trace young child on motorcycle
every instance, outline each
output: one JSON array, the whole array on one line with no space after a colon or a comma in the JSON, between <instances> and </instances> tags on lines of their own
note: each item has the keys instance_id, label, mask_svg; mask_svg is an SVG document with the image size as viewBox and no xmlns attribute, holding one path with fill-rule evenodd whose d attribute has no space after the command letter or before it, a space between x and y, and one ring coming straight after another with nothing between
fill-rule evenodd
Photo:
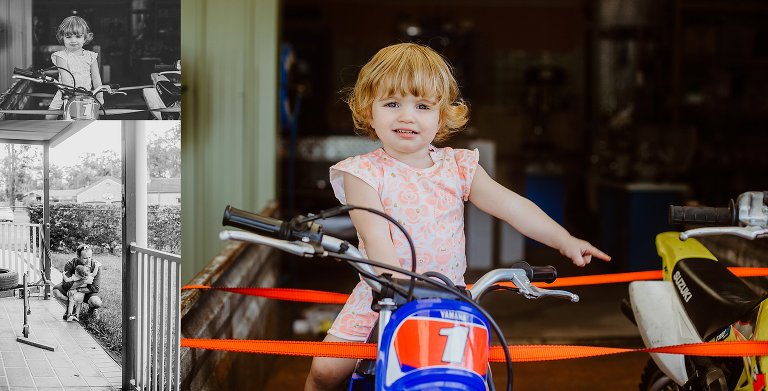
<instances>
[{"instance_id":1,"label":"young child on motorcycle","mask_svg":"<svg viewBox=\"0 0 768 391\"><path fill-rule=\"evenodd\" d=\"M382 48L362 69L347 99L356 128L363 134L382 143L382 147L366 154L349 158L331 167L330 176L335 195L342 203L378 209L394 217L409 231L416 248L417 272L436 271L445 275L458 285L464 285L463 275L466 268L464 225L464 202L469 201L484 211L507 222L523 234L556 249L578 266L586 266L593 256L608 261L610 257L587 242L572 236L532 202L495 182L478 163L479 152L465 149L439 148L432 145L459 131L468 121L468 105L459 98L458 85L446 60L431 48L413 43L402 43ZM360 238L360 250L370 259L407 269L411 267L410 249L404 235L386 220L365 211L352 211L350 215ZM372 295L369 286L362 281L356 286L324 341L340 342L365 341L378 316L370 308ZM334 389L353 373L356 359L315 357L305 386L305 390Z\"/></svg>"},{"instance_id":2,"label":"young child on motorcycle","mask_svg":"<svg viewBox=\"0 0 768 391\"><path fill-rule=\"evenodd\" d=\"M59 81L63 84L92 90L102 85L97 58L98 54L92 51L83 49L84 45L92 41L93 35L86 21L79 16L69 16L62 21L57 30L56 37L59 42L64 45L65 49L52 53L51 58L53 64L68 71L59 70ZM64 104L61 91L57 91L49 106L49 110L60 110ZM103 94L99 93L96 98L103 104ZM45 119L56 119L57 115L48 115Z\"/></svg>"}]
</instances>

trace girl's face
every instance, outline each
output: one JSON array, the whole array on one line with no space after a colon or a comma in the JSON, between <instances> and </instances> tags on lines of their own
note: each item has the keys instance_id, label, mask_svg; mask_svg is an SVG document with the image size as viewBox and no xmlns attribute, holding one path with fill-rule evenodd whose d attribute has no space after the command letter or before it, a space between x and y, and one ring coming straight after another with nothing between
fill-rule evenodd
<instances>
[{"instance_id":1,"label":"girl's face","mask_svg":"<svg viewBox=\"0 0 768 391\"><path fill-rule=\"evenodd\" d=\"M436 104L436 100L431 98L419 97L410 94L405 96L396 95L378 98L373 102L371 114L371 126L375 131L377 136L381 141L386 151L392 155L403 154L410 154L422 152L427 153L429 146L433 141L440 126L440 111Z\"/></svg>"},{"instance_id":2,"label":"girl's face","mask_svg":"<svg viewBox=\"0 0 768 391\"><path fill-rule=\"evenodd\" d=\"M69 35L65 35L63 41L67 51L76 51L82 49L85 42L85 36L81 34L73 34Z\"/></svg>"}]
</instances>

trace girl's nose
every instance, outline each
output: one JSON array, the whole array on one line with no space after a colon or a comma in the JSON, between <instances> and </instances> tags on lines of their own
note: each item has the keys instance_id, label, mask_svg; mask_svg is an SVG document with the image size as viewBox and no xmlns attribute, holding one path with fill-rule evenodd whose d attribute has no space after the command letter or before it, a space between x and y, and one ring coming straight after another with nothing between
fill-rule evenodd
<instances>
[{"instance_id":1,"label":"girl's nose","mask_svg":"<svg viewBox=\"0 0 768 391\"><path fill-rule=\"evenodd\" d=\"M398 119L402 122L412 122L413 120L413 114L410 109L406 108L402 108L399 112L398 115Z\"/></svg>"}]
</instances>

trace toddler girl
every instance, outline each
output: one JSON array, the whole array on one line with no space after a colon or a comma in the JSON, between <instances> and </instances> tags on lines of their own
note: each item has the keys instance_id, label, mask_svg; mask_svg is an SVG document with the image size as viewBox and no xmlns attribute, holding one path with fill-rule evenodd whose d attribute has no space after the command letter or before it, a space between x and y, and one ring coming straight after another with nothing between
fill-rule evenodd
<instances>
[{"instance_id":1,"label":"toddler girl","mask_svg":"<svg viewBox=\"0 0 768 391\"><path fill-rule=\"evenodd\" d=\"M71 314L67 319L67 321L76 321L79 316L80 310L84 301L85 293L81 292L79 288L86 287L89 282L93 282L87 278L91 276L87 267L83 265L76 266L74 276L77 278L67 292L68 299L68 308L67 313Z\"/></svg>"},{"instance_id":2,"label":"toddler girl","mask_svg":"<svg viewBox=\"0 0 768 391\"><path fill-rule=\"evenodd\" d=\"M59 81L63 84L92 90L101 86L102 82L97 61L97 53L83 49L84 45L92 41L93 35L86 21L78 16L71 16L64 19L58 28L56 35L57 40L65 46L65 50L54 52L51 56L53 64L70 72L59 70ZM50 105L48 110L60 110L63 105L61 91L57 91ZM57 115L48 115L45 119L56 119ZM98 93L97 98L103 103L102 93Z\"/></svg>"},{"instance_id":3,"label":"toddler girl","mask_svg":"<svg viewBox=\"0 0 768 391\"><path fill-rule=\"evenodd\" d=\"M478 163L479 151L433 147L432 142L443 140L463 127L468 120L468 106L458 98L459 90L450 67L440 55L428 47L411 43L402 43L383 48L362 68L348 101L356 128L362 133L381 142L382 148L366 154L346 159L330 168L331 184L337 197L342 203L378 209L394 217L409 231L416 248L417 272L436 271L445 275L458 285L465 285L463 275L466 268L464 225L464 201L470 201L484 211L507 222L523 234L558 250L578 266L586 266L593 256L608 261L610 257L585 241L573 237L532 202L495 182ZM350 215L358 233L361 251L370 259L409 269L411 265L410 249L404 235L393 225L378 216L362 211L352 211ZM365 341L377 317L371 309L371 290L363 281L356 286L324 341ZM306 390L333 389L351 375L357 360L315 357L305 386Z\"/></svg>"}]
</instances>

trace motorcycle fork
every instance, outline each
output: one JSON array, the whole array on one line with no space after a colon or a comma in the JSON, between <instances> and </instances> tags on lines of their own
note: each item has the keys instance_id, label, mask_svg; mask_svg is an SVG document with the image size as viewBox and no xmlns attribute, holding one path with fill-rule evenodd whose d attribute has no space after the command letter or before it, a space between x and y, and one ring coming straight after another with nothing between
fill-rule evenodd
<instances>
[{"instance_id":1,"label":"motorcycle fork","mask_svg":"<svg viewBox=\"0 0 768 391\"><path fill-rule=\"evenodd\" d=\"M730 390L725 372L721 366L727 366L727 362L717 363L709 357L688 357L688 364L692 367L688 369L692 372L687 382L682 387L687 390L727 391ZM730 383L735 385L735 382Z\"/></svg>"}]
</instances>

